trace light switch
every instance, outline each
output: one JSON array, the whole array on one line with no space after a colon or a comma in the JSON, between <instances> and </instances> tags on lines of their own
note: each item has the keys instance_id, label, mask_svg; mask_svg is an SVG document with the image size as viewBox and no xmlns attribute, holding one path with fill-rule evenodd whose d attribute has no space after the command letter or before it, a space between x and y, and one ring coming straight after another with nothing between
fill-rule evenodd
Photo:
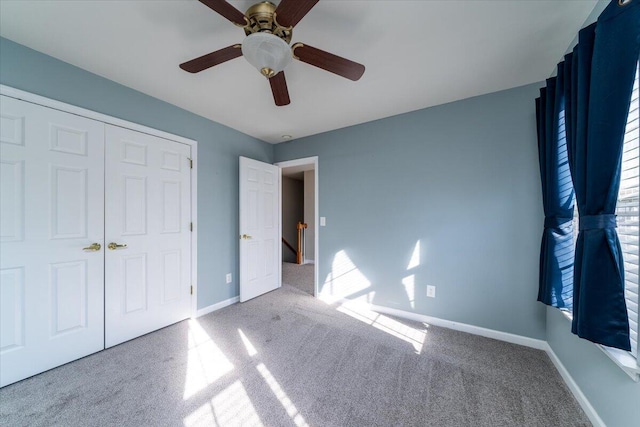
<instances>
[{"instance_id":1,"label":"light switch","mask_svg":"<svg viewBox=\"0 0 640 427\"><path fill-rule=\"evenodd\" d=\"M320 226L325 226L326 224L326 218L324 217L320 217Z\"/></svg>"}]
</instances>

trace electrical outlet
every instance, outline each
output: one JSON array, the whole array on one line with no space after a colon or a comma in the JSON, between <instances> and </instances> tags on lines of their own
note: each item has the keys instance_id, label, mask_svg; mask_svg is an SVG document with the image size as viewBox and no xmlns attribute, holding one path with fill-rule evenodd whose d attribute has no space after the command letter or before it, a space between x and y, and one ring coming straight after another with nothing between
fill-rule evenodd
<instances>
[{"instance_id":1,"label":"electrical outlet","mask_svg":"<svg viewBox=\"0 0 640 427\"><path fill-rule=\"evenodd\" d=\"M226 283L228 284L232 282L232 275L233 274L229 273L227 274L226 275Z\"/></svg>"},{"instance_id":2,"label":"electrical outlet","mask_svg":"<svg viewBox=\"0 0 640 427\"><path fill-rule=\"evenodd\" d=\"M436 297L436 288L437 287L428 285L427 288L427 297L434 298Z\"/></svg>"}]
</instances>

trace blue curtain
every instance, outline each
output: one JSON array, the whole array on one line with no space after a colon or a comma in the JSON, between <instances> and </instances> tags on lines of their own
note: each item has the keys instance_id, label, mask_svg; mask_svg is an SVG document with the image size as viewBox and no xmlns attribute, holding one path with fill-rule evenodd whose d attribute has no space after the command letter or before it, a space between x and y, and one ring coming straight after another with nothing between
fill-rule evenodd
<instances>
[{"instance_id":1,"label":"blue curtain","mask_svg":"<svg viewBox=\"0 0 640 427\"><path fill-rule=\"evenodd\" d=\"M545 218L541 246L538 300L548 305L569 310L573 307L573 267L574 247L572 221L574 205L573 200L574 196L569 167L565 129L565 113L563 79L560 75L556 78L548 79L546 88L541 89L540 98L536 99L536 112L538 127L538 150Z\"/></svg>"},{"instance_id":2,"label":"blue curtain","mask_svg":"<svg viewBox=\"0 0 640 427\"><path fill-rule=\"evenodd\" d=\"M624 292L624 269L621 249L616 231L615 209L620 181L620 168L625 128L635 73L640 51L640 0L624 3L612 0L595 23L580 31L578 44L558 67L558 76L552 84L555 98L560 98L564 114L567 152L579 215L579 232L575 252L573 286L573 313L572 332L581 337L597 343L630 351L629 328ZM549 106L549 86L546 105ZM541 97L537 105L543 106Z\"/></svg>"}]
</instances>

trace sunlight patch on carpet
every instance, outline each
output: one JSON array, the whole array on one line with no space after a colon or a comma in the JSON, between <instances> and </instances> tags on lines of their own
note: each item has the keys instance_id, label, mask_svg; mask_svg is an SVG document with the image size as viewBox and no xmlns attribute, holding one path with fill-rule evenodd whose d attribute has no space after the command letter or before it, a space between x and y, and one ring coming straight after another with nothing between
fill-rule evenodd
<instances>
[{"instance_id":1,"label":"sunlight patch on carpet","mask_svg":"<svg viewBox=\"0 0 640 427\"><path fill-rule=\"evenodd\" d=\"M215 425L215 421L213 416L213 412L210 403L206 403L190 414L184 418L183 423L184 427L192 427L208 425Z\"/></svg>"},{"instance_id":2,"label":"sunlight patch on carpet","mask_svg":"<svg viewBox=\"0 0 640 427\"><path fill-rule=\"evenodd\" d=\"M195 318L189 321L187 370L183 397L185 401L235 368L198 322Z\"/></svg>"},{"instance_id":3,"label":"sunlight patch on carpet","mask_svg":"<svg viewBox=\"0 0 640 427\"><path fill-rule=\"evenodd\" d=\"M379 330L398 338L412 345L418 355L420 354L426 338L426 330L413 328L382 314L375 312L360 304L349 302L345 302L339 306L336 310L374 327Z\"/></svg>"},{"instance_id":4,"label":"sunlight patch on carpet","mask_svg":"<svg viewBox=\"0 0 640 427\"><path fill-rule=\"evenodd\" d=\"M253 345L249 340L241 329L238 329L238 332L243 343L247 351L248 355L252 357L253 356L257 354L257 351Z\"/></svg>"},{"instance_id":5,"label":"sunlight patch on carpet","mask_svg":"<svg viewBox=\"0 0 640 427\"><path fill-rule=\"evenodd\" d=\"M184 418L183 423L185 427L208 426L221 425L262 426L264 425L261 421L245 389L239 379L219 393L209 402L201 406L195 411Z\"/></svg>"},{"instance_id":6,"label":"sunlight patch on carpet","mask_svg":"<svg viewBox=\"0 0 640 427\"><path fill-rule=\"evenodd\" d=\"M219 425L239 425L262 426L260 419L245 389L240 380L238 380L214 397L211 401L214 416Z\"/></svg>"},{"instance_id":7,"label":"sunlight patch on carpet","mask_svg":"<svg viewBox=\"0 0 640 427\"><path fill-rule=\"evenodd\" d=\"M277 381L263 363L260 363L256 368L281 404L289 416L293 421L297 427L308 427L307 423L298 410Z\"/></svg>"}]
</instances>

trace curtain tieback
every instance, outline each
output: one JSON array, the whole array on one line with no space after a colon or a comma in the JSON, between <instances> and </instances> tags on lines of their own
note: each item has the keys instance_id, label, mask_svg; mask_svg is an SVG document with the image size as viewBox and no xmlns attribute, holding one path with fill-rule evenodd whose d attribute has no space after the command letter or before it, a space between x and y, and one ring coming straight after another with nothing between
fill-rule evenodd
<instances>
[{"instance_id":1,"label":"curtain tieback","mask_svg":"<svg viewBox=\"0 0 640 427\"><path fill-rule=\"evenodd\" d=\"M563 217L552 216L548 217L545 217L544 224L544 228L557 228L562 227L566 225L572 221L572 217Z\"/></svg>"},{"instance_id":2,"label":"curtain tieback","mask_svg":"<svg viewBox=\"0 0 640 427\"><path fill-rule=\"evenodd\" d=\"M604 229L609 229L617 227L616 214L601 214L599 215L593 215L581 216L579 219L579 230Z\"/></svg>"}]
</instances>

